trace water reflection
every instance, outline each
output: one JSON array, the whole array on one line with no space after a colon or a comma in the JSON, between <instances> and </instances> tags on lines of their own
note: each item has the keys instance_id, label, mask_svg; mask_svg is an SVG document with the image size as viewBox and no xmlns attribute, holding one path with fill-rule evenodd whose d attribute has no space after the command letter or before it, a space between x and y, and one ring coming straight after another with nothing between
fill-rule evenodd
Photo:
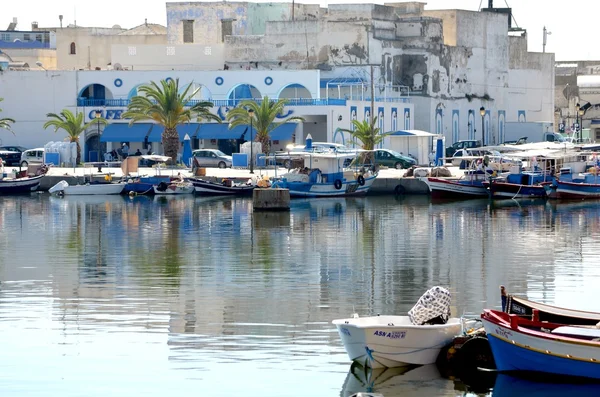
<instances>
[{"instance_id":1,"label":"water reflection","mask_svg":"<svg viewBox=\"0 0 600 397\"><path fill-rule=\"evenodd\" d=\"M493 397L523 396L532 397L562 397L570 395L581 397L596 396L600 395L600 383L582 383L581 380L555 380L556 377L551 375L542 375L536 380L529 380L524 378L507 375L498 375L494 388Z\"/></svg>"},{"instance_id":2,"label":"water reflection","mask_svg":"<svg viewBox=\"0 0 600 397\"><path fill-rule=\"evenodd\" d=\"M394 371L365 379L349 378L349 362L331 320L352 314L401 313L407 312L431 285L447 285L453 294L453 314L479 314L484 307L500 307L498 284L505 284L510 292L559 306L595 310L595 291L600 280L597 244L600 234L600 202L571 203L475 200L433 204L427 197L372 197L357 199L293 200L289 213L253 213L251 199L209 197L77 197L51 198L42 193L18 198L0 197L0 314L0 331L3 335L0 390L23 395L30 379L49 379L37 385L51 394L77 395L82 384L73 379L62 381L65 372L96 382L118 384L112 392L122 395L138 394L141 389L164 395L179 389L186 395L200 386L210 395L265 394L263 379L270 379L268 394L297 396L309 393L334 396L346 382L349 390L371 387L387 395L455 395L456 383L439 377L411 382L414 372L388 377ZM134 380L122 377L134 367L137 372ZM157 384L155 373L164 374L163 383Z\"/></svg>"}]
</instances>

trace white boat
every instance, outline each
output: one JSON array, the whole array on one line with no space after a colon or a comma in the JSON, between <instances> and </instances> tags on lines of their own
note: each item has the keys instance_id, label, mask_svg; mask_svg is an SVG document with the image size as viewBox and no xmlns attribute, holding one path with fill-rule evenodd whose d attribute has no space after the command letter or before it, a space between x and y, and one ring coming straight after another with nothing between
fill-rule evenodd
<instances>
[{"instance_id":1,"label":"white boat","mask_svg":"<svg viewBox=\"0 0 600 397\"><path fill-rule=\"evenodd\" d=\"M325 153L304 153L304 167L296 169L284 174L273 183L271 187L289 189L290 197L324 197L347 196L365 195L368 191L377 177L377 173L364 167L358 167L354 170L343 167L347 160L356 157L356 153L342 154L337 152Z\"/></svg>"},{"instance_id":2,"label":"white boat","mask_svg":"<svg viewBox=\"0 0 600 397\"><path fill-rule=\"evenodd\" d=\"M66 195L115 195L120 194L123 190L127 182L96 182L79 185L69 185L67 181L62 180L49 189L49 193L63 194Z\"/></svg>"},{"instance_id":3,"label":"white boat","mask_svg":"<svg viewBox=\"0 0 600 397\"><path fill-rule=\"evenodd\" d=\"M378 316L360 317L356 315L351 318L341 319L332 321L337 328L343 344L350 359L370 368L398 367L410 365L425 365L435 363L440 350L451 342L453 338L461 333L462 323L459 318L450 318L445 324L425 325L414 325L408 316Z\"/></svg>"},{"instance_id":4,"label":"white boat","mask_svg":"<svg viewBox=\"0 0 600 397\"><path fill-rule=\"evenodd\" d=\"M168 183L162 182L157 185L152 187L156 195L173 195L190 194L194 193L195 189L194 185L189 182L174 182Z\"/></svg>"}]
</instances>

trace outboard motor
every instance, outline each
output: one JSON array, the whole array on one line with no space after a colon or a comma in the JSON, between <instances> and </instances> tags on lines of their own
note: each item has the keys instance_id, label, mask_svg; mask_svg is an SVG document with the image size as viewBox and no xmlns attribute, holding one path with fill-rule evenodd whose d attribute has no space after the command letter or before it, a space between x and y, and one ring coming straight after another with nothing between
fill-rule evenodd
<instances>
[{"instance_id":1,"label":"outboard motor","mask_svg":"<svg viewBox=\"0 0 600 397\"><path fill-rule=\"evenodd\" d=\"M157 190L161 192L163 192L167 190L168 186L168 184L164 182L160 182L157 186Z\"/></svg>"},{"instance_id":2,"label":"outboard motor","mask_svg":"<svg viewBox=\"0 0 600 397\"><path fill-rule=\"evenodd\" d=\"M418 301L408 313L408 315L412 323L416 325L432 324L444 324L448 321L450 314L451 294L447 289L439 286L435 286L427 291L420 297Z\"/></svg>"}]
</instances>

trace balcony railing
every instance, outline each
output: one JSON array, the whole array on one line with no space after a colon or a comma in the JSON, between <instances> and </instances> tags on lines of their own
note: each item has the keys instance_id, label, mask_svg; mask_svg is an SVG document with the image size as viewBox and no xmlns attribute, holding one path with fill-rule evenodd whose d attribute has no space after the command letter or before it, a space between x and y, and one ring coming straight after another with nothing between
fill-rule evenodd
<instances>
[{"instance_id":1,"label":"balcony railing","mask_svg":"<svg viewBox=\"0 0 600 397\"><path fill-rule=\"evenodd\" d=\"M347 100L334 98L326 99L295 98L287 100L287 106L326 106L330 105L335 106L346 106ZM130 99L100 99L78 98L77 102L77 106L86 107L126 107L130 103ZM215 107L234 107L246 99L230 99L228 100L211 100ZM191 100L185 105L192 106L204 100ZM254 101L260 104L263 99L254 99Z\"/></svg>"}]
</instances>

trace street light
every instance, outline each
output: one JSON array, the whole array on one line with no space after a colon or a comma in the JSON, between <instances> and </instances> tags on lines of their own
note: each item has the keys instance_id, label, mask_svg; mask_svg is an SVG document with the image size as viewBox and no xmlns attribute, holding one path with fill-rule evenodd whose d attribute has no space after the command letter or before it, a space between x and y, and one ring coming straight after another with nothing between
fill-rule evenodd
<instances>
[{"instance_id":1,"label":"street light","mask_svg":"<svg viewBox=\"0 0 600 397\"><path fill-rule=\"evenodd\" d=\"M98 143L98 162L99 160L98 171L100 174L102 166L101 157L101 151L102 153L101 146L101 142L100 121L101 116L102 118L102 113L100 110L96 110L95 113L95 117L97 121L97 125Z\"/></svg>"},{"instance_id":2,"label":"street light","mask_svg":"<svg viewBox=\"0 0 600 397\"><path fill-rule=\"evenodd\" d=\"M583 127L583 116L585 112L586 111L582 108L579 108L578 112L579 116L579 137L582 142L583 138L582 133Z\"/></svg>"},{"instance_id":3,"label":"street light","mask_svg":"<svg viewBox=\"0 0 600 397\"><path fill-rule=\"evenodd\" d=\"M580 127L579 118L580 105L578 102L575 107L576 113L575 111L576 120L575 137L578 135L578 132L581 126Z\"/></svg>"},{"instance_id":4,"label":"street light","mask_svg":"<svg viewBox=\"0 0 600 397\"><path fill-rule=\"evenodd\" d=\"M253 118L254 110L251 108L247 110L250 118L250 139L251 146L250 155L250 174L254 174L253 167Z\"/></svg>"},{"instance_id":5,"label":"street light","mask_svg":"<svg viewBox=\"0 0 600 397\"><path fill-rule=\"evenodd\" d=\"M485 146L484 123L485 112L486 112L485 108L482 106L480 109L480 113L482 120L482 146Z\"/></svg>"}]
</instances>

